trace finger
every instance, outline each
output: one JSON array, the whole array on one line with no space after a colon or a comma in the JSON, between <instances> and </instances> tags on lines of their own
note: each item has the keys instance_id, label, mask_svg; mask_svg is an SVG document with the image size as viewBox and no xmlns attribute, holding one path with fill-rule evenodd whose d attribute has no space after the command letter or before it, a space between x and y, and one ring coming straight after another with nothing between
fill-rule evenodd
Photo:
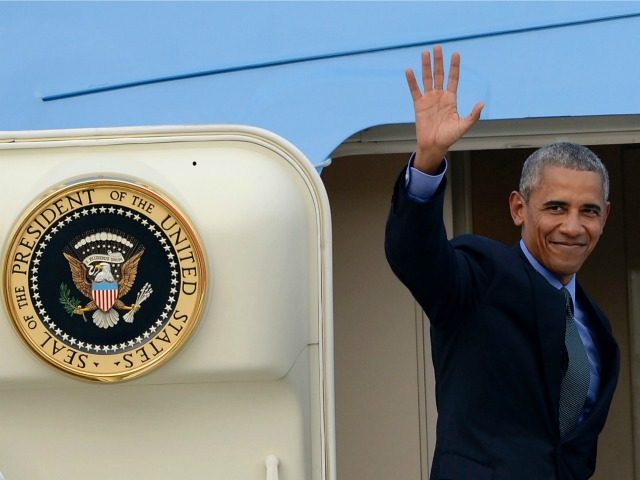
<instances>
[{"instance_id":1,"label":"finger","mask_svg":"<svg viewBox=\"0 0 640 480\"><path fill-rule=\"evenodd\" d=\"M485 106L483 102L477 102L474 106L471 113L470 113L469 117L474 119L474 123L479 120L482 110Z\"/></svg>"},{"instance_id":2,"label":"finger","mask_svg":"<svg viewBox=\"0 0 640 480\"><path fill-rule=\"evenodd\" d=\"M463 134L470 130L477 122L480 118L481 112L484 107L484 102L477 102L473 108L471 113L466 117L465 117L463 122L464 124L464 130Z\"/></svg>"},{"instance_id":3,"label":"finger","mask_svg":"<svg viewBox=\"0 0 640 480\"><path fill-rule=\"evenodd\" d=\"M423 93L421 92L414 74L413 70L409 68L405 70L405 74L408 86L412 97L414 102L420 99Z\"/></svg>"},{"instance_id":4,"label":"finger","mask_svg":"<svg viewBox=\"0 0 640 480\"><path fill-rule=\"evenodd\" d=\"M447 85L447 90L453 94L457 94L458 84L459 80L460 64L460 56L457 52L452 54L450 65L448 78Z\"/></svg>"},{"instance_id":5,"label":"finger","mask_svg":"<svg viewBox=\"0 0 640 480\"><path fill-rule=\"evenodd\" d=\"M425 91L429 91L433 89L432 71L431 62L430 51L426 50L422 52L422 79Z\"/></svg>"},{"instance_id":6,"label":"finger","mask_svg":"<svg viewBox=\"0 0 640 480\"><path fill-rule=\"evenodd\" d=\"M443 89L444 78L444 74L443 57L442 49L439 45L434 47L434 85L435 89Z\"/></svg>"}]
</instances>

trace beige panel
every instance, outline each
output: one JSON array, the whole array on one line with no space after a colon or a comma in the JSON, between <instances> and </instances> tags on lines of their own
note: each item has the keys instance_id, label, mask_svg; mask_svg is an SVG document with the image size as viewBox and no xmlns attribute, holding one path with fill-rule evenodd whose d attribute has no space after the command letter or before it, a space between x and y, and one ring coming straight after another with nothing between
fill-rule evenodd
<instances>
[{"instance_id":1,"label":"beige panel","mask_svg":"<svg viewBox=\"0 0 640 480\"><path fill-rule=\"evenodd\" d=\"M335 480L332 415L330 233L328 202L318 175L301 153L268 132L248 128L212 126L194 132L187 128L125 129L116 131L16 132L17 142L0 139L0 195L4 209L0 222L0 248L21 210L44 190L78 175L96 177L102 174L138 178L171 196L188 212L208 254L210 278L206 311L195 335L175 358L148 376L123 384L99 385L68 378L44 364L27 350L11 327L5 312L0 307L0 470L8 480L135 478L139 479L210 478L229 480L265 479L265 457L275 454L280 460L280 480Z\"/></svg>"},{"instance_id":2,"label":"beige panel","mask_svg":"<svg viewBox=\"0 0 640 480\"><path fill-rule=\"evenodd\" d=\"M305 477L304 443L291 440L301 438L304 426L301 407L291 387L284 382L247 383L142 386L131 384L111 388L98 385L90 389L83 388L82 395L71 389L34 390L27 395L22 391L3 391L2 430L0 437L0 459L5 477L10 480L93 479L147 479L210 478L230 480L265 479L265 457L276 454L282 461L281 479L298 480Z\"/></svg>"},{"instance_id":3,"label":"beige panel","mask_svg":"<svg viewBox=\"0 0 640 480\"><path fill-rule=\"evenodd\" d=\"M386 480L393 478L421 480L421 461L417 355L416 350L416 311L410 294L397 280L387 265L383 250L384 228L394 181L407 159L406 155L390 157L376 156L339 159L322 174L328 192L332 211L334 259L334 303L337 468L338 479Z\"/></svg>"},{"instance_id":4,"label":"beige panel","mask_svg":"<svg viewBox=\"0 0 640 480\"><path fill-rule=\"evenodd\" d=\"M0 219L0 248L23 209L41 196L44 191L78 176L90 177L103 173L147 182L175 200L187 213L201 236L211 278L204 319L199 326L198 334L176 361L153 373L153 382L215 381L224 380L261 380L282 378L309 340L317 342L317 320L306 320L317 315L318 282L314 279L319 262L312 252L319 247L322 232L318 230L309 183L287 154L242 135L229 139L219 134L208 141L172 141L102 145L92 139L69 145L27 143L0 151L0 167L11 174L0 178L0 193L6 213ZM10 382L57 386L66 383L64 376L50 376L48 369L31 358L18 342L13 342L0 349L0 389ZM12 335L10 322L0 322L0 339ZM16 185L16 178L34 178L33 184ZM9 365L16 360L21 369ZM300 279L313 278L312 283Z\"/></svg>"}]
</instances>

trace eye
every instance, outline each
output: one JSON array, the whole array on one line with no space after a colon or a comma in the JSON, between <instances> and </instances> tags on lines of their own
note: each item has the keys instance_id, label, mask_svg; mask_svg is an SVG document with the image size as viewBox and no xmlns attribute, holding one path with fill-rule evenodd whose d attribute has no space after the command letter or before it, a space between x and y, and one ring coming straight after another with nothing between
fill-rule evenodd
<instances>
[{"instance_id":1,"label":"eye","mask_svg":"<svg viewBox=\"0 0 640 480\"><path fill-rule=\"evenodd\" d=\"M565 209L564 206L556 204L552 204L547 206L546 210L551 213L563 213Z\"/></svg>"},{"instance_id":2,"label":"eye","mask_svg":"<svg viewBox=\"0 0 640 480\"><path fill-rule=\"evenodd\" d=\"M600 209L599 209L595 207L587 207L582 210L583 214L584 214L590 217L598 217L600 214Z\"/></svg>"}]
</instances>

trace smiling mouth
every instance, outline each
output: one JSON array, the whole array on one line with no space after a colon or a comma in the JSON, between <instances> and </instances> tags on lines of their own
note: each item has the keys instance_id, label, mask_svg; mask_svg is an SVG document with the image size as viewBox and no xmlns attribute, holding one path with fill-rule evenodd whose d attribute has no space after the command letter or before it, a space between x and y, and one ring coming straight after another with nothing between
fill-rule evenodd
<instances>
[{"instance_id":1,"label":"smiling mouth","mask_svg":"<svg viewBox=\"0 0 640 480\"><path fill-rule=\"evenodd\" d=\"M552 245L557 246L564 248L582 248L586 247L586 243L576 242L555 242L554 241L550 242Z\"/></svg>"}]
</instances>

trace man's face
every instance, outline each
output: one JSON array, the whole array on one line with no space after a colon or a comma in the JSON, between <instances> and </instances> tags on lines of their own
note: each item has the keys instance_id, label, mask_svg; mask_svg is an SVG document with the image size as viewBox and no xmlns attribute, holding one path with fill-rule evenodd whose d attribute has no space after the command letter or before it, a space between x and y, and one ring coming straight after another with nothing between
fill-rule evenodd
<instances>
[{"instance_id":1,"label":"man's face","mask_svg":"<svg viewBox=\"0 0 640 480\"><path fill-rule=\"evenodd\" d=\"M514 223L522 228L522 238L532 255L564 284L568 283L572 275L577 272L596 245L602 233L610 208L609 203L604 201L600 174L595 172L579 171L556 166L547 166L543 169L539 184L531 190L528 202L517 192L512 192L509 200L511 213Z\"/></svg>"}]
</instances>

